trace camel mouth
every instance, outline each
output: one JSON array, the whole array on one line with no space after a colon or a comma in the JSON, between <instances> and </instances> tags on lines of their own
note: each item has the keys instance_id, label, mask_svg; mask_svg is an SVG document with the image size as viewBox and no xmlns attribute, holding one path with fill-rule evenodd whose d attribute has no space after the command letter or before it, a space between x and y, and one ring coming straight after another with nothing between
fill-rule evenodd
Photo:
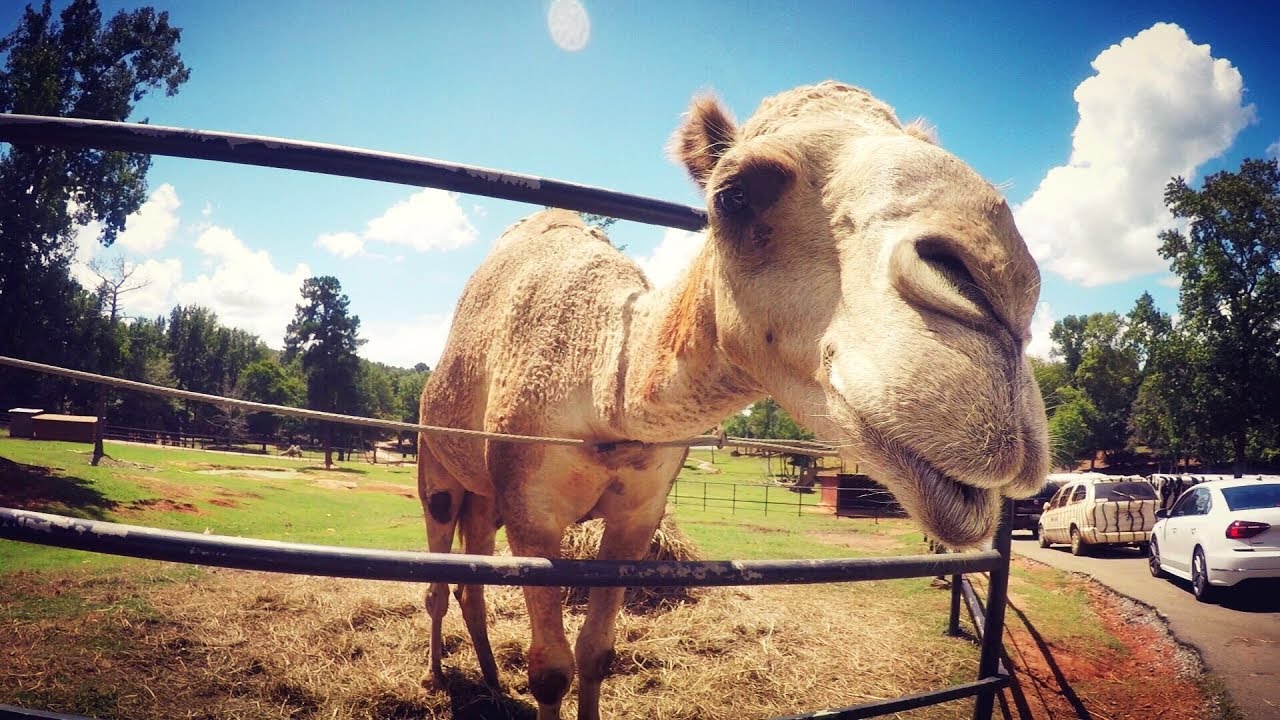
<instances>
[{"instance_id":1,"label":"camel mouth","mask_svg":"<svg viewBox=\"0 0 1280 720\"><path fill-rule=\"evenodd\" d=\"M1001 499L1001 488L984 487L965 481L938 468L920 453L901 443L885 437L881 431L868 424L863 427L863 438L879 458L873 465L882 469L879 480L888 487L911 517L921 525L928 536L955 550L969 549L980 546L991 540L998 524Z\"/></svg>"},{"instance_id":2,"label":"camel mouth","mask_svg":"<svg viewBox=\"0 0 1280 720\"><path fill-rule=\"evenodd\" d=\"M994 536L999 520L1001 493L999 488L981 487L946 473L914 453L908 453L913 456L910 470L912 479L918 488L917 503L912 514L931 536L953 549L967 549L983 544Z\"/></svg>"},{"instance_id":3,"label":"camel mouth","mask_svg":"<svg viewBox=\"0 0 1280 720\"><path fill-rule=\"evenodd\" d=\"M845 462L863 462L873 468L872 476L888 488L911 517L922 526L928 536L955 550L969 549L983 545L991 540L998 525L1003 486L979 481L971 482L941 469L919 452L899 440L891 438L888 433L855 407L840 391L838 380L828 383L828 406L833 412L825 420L833 435L847 438L852 443L836 443L850 452ZM853 454L860 451L870 456L857 457Z\"/></svg>"}]
</instances>

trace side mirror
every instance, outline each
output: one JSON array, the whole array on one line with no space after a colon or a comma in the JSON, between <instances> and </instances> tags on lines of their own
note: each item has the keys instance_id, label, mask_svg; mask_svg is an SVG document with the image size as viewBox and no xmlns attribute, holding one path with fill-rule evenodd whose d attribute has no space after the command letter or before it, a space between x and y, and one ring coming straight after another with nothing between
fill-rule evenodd
<instances>
[{"instance_id":1,"label":"side mirror","mask_svg":"<svg viewBox=\"0 0 1280 720\"><path fill-rule=\"evenodd\" d=\"M1161 508L1155 511L1154 515L1156 519L1165 519L1169 516L1167 509Z\"/></svg>"},{"instance_id":2,"label":"side mirror","mask_svg":"<svg viewBox=\"0 0 1280 720\"><path fill-rule=\"evenodd\" d=\"M1050 503L1048 502L1044 502L1042 506L1042 512L1047 512L1050 508Z\"/></svg>"}]
</instances>

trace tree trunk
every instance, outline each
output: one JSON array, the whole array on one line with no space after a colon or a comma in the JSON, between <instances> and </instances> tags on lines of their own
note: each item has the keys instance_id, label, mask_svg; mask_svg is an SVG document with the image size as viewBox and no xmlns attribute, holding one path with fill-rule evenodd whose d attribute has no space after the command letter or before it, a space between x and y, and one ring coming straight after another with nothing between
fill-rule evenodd
<instances>
[{"instance_id":1,"label":"tree trunk","mask_svg":"<svg viewBox=\"0 0 1280 720\"><path fill-rule=\"evenodd\" d=\"M1239 478L1247 471L1246 450L1247 446L1247 438L1245 430L1241 428L1234 434L1233 441L1234 458L1233 467L1233 471L1234 477Z\"/></svg>"},{"instance_id":2,"label":"tree trunk","mask_svg":"<svg viewBox=\"0 0 1280 720\"><path fill-rule=\"evenodd\" d=\"M332 469L332 450L331 441L332 431L330 423L324 423L323 438L325 462L325 470Z\"/></svg>"}]
</instances>

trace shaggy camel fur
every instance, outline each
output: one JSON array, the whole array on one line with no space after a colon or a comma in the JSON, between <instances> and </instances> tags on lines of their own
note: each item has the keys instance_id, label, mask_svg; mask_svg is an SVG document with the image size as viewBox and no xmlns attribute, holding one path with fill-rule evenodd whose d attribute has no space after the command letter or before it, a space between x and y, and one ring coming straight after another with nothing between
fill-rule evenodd
<instances>
[{"instance_id":1,"label":"shaggy camel fur","mask_svg":"<svg viewBox=\"0 0 1280 720\"><path fill-rule=\"evenodd\" d=\"M695 262L672 287L654 291L636 265L572 212L552 210L533 215L508 229L464 289L445 351L422 396L422 422L516 434L653 442L694 436L766 394L890 488L928 534L954 547L972 547L993 535L1001 495L1024 496L1039 488L1048 466L1044 410L1024 352L1039 288L1039 274L1005 202L993 187L915 126L902 127L888 106L855 87L829 82L770 97L741 129L712 98L698 98L673 139L673 152L708 196L709 236ZM686 450L630 445L609 452L425 435L420 438L419 486L431 552L450 552L456 530L464 553L490 554L501 524L516 555L556 557L565 527L587 517L605 518L601 559L638 560L649 543ZM559 588L525 588L532 631L527 673L540 718L556 718L577 669L580 718L598 718L600 687L611 661L622 589L593 589L574 651L565 636ZM497 687L499 678L487 635L483 586L462 585L457 596L487 684ZM427 590L432 674L441 683L441 623L448 606L448 587L437 583Z\"/></svg>"}]
</instances>

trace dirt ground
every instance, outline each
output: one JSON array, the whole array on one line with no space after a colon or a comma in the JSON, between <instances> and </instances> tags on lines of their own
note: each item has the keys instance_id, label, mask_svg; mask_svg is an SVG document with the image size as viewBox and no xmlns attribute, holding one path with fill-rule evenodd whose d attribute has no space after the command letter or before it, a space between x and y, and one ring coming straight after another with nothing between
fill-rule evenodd
<instances>
[{"instance_id":1,"label":"dirt ground","mask_svg":"<svg viewBox=\"0 0 1280 720\"><path fill-rule=\"evenodd\" d=\"M1175 642L1163 622L1151 609L1111 592L1095 582L1073 575L1069 584L1087 593L1091 610L1115 643L1067 641L1042 631L1036 608L1011 594L1006 620L1005 651L1014 668L1015 685L1002 694L1000 708L1005 718L1052 720L1091 718L1099 720L1197 720L1232 717L1228 702L1207 682L1201 660L1195 652ZM1033 566L1029 561L1015 557L1014 565Z\"/></svg>"}]
</instances>

